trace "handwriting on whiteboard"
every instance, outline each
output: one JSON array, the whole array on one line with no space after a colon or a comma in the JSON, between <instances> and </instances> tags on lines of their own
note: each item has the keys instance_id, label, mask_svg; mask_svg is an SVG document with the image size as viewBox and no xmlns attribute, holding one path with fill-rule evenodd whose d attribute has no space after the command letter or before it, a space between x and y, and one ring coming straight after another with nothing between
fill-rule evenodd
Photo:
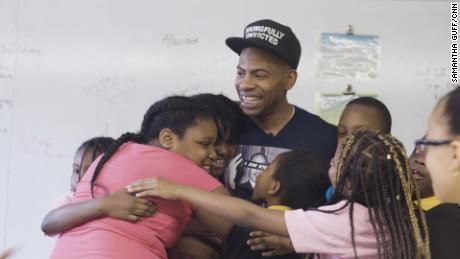
<instances>
[{"instance_id":1,"label":"handwriting on whiteboard","mask_svg":"<svg viewBox=\"0 0 460 259\"><path fill-rule=\"evenodd\" d=\"M0 99L0 110L5 109L11 108L13 103L12 102L11 100L5 99Z\"/></svg>"},{"instance_id":2,"label":"handwriting on whiteboard","mask_svg":"<svg viewBox=\"0 0 460 259\"><path fill-rule=\"evenodd\" d=\"M109 77L102 78L98 81L94 83L90 86L84 89L88 94L95 94L97 97L102 98L106 101L113 104L121 101L132 96L135 91L137 87L135 78L131 77L120 77L116 74Z\"/></svg>"},{"instance_id":3,"label":"handwriting on whiteboard","mask_svg":"<svg viewBox=\"0 0 460 259\"><path fill-rule=\"evenodd\" d=\"M23 45L17 48L17 49L9 46L5 44L0 44L0 79L7 80L11 80L15 77L13 72L14 68L15 55L18 53L22 55L33 56L42 56L42 49L27 45Z\"/></svg>"},{"instance_id":4,"label":"handwriting on whiteboard","mask_svg":"<svg viewBox=\"0 0 460 259\"><path fill-rule=\"evenodd\" d=\"M18 53L33 55L40 55L42 54L42 50L39 48L28 45L23 45L18 47L17 49L9 46L5 44L0 44L0 57L3 55L12 55Z\"/></svg>"},{"instance_id":5,"label":"handwriting on whiteboard","mask_svg":"<svg viewBox=\"0 0 460 259\"><path fill-rule=\"evenodd\" d=\"M0 99L0 134L8 134L9 132L11 120L13 103L11 100L5 99Z\"/></svg>"},{"instance_id":6,"label":"handwriting on whiteboard","mask_svg":"<svg viewBox=\"0 0 460 259\"><path fill-rule=\"evenodd\" d=\"M14 78L13 71L14 63L14 59L15 49L12 47L2 43L0 43L0 80L10 80Z\"/></svg>"},{"instance_id":7,"label":"handwriting on whiteboard","mask_svg":"<svg viewBox=\"0 0 460 259\"><path fill-rule=\"evenodd\" d=\"M15 53L15 52L14 48L10 47L5 44L0 44L0 55L11 55Z\"/></svg>"},{"instance_id":8,"label":"handwriting on whiteboard","mask_svg":"<svg viewBox=\"0 0 460 259\"><path fill-rule=\"evenodd\" d=\"M64 143L60 144L57 144L49 140L44 137L29 133L23 133L18 135L17 143L21 146L24 153L33 156L38 156L47 158L52 159L68 159L72 156L68 153L68 149Z\"/></svg>"},{"instance_id":9,"label":"handwriting on whiteboard","mask_svg":"<svg viewBox=\"0 0 460 259\"><path fill-rule=\"evenodd\" d=\"M1 65L0 63L0 79L13 79L13 74L10 70L9 66L5 65Z\"/></svg>"},{"instance_id":10,"label":"handwriting on whiteboard","mask_svg":"<svg viewBox=\"0 0 460 259\"><path fill-rule=\"evenodd\" d=\"M189 45L194 45L199 43L199 39L195 37L178 38L173 34L168 33L164 35L161 42L162 45L170 47L180 46Z\"/></svg>"},{"instance_id":11,"label":"handwriting on whiteboard","mask_svg":"<svg viewBox=\"0 0 460 259\"><path fill-rule=\"evenodd\" d=\"M25 45L20 47L19 47L18 51L23 54L34 55L41 56L42 52L43 51L39 48L32 47L32 46Z\"/></svg>"},{"instance_id":12,"label":"handwriting on whiteboard","mask_svg":"<svg viewBox=\"0 0 460 259\"><path fill-rule=\"evenodd\" d=\"M450 81L447 72L447 68L440 66L432 66L426 67L416 69L414 75L422 80L424 86L426 90L430 92L435 99L437 99L448 91L450 86Z\"/></svg>"}]
</instances>

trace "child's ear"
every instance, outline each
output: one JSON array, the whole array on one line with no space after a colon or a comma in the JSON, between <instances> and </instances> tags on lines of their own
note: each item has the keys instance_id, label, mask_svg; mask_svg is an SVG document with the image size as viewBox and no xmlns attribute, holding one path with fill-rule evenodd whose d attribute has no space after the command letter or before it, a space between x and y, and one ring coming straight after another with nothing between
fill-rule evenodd
<instances>
[{"instance_id":1,"label":"child's ear","mask_svg":"<svg viewBox=\"0 0 460 259\"><path fill-rule=\"evenodd\" d=\"M345 181L345 187L344 185L343 195L344 193L347 197L351 197L352 195L351 187L352 188L350 181L349 183L349 181Z\"/></svg>"},{"instance_id":2,"label":"child's ear","mask_svg":"<svg viewBox=\"0 0 460 259\"><path fill-rule=\"evenodd\" d=\"M278 195L281 190L281 185L279 181L275 180L273 180L270 185L270 187L268 191L268 194L271 195Z\"/></svg>"},{"instance_id":3,"label":"child's ear","mask_svg":"<svg viewBox=\"0 0 460 259\"><path fill-rule=\"evenodd\" d=\"M165 128L161 130L159 134L159 139L160 145L164 148L169 150L171 149L175 146L177 135L168 128Z\"/></svg>"}]
</instances>

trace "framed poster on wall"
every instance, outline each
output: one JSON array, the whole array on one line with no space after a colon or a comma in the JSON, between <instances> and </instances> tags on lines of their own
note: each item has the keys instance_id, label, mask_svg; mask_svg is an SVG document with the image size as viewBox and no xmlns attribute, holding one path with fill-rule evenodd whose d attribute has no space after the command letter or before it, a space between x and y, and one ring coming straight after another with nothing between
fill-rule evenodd
<instances>
[{"instance_id":1,"label":"framed poster on wall","mask_svg":"<svg viewBox=\"0 0 460 259\"><path fill-rule=\"evenodd\" d=\"M352 100L360 97L367 96L371 97L378 98L378 93L349 93L345 92L327 93L323 93L317 92L315 98L315 113L330 124L337 125L341 114L346 104Z\"/></svg>"},{"instance_id":2,"label":"framed poster on wall","mask_svg":"<svg viewBox=\"0 0 460 259\"><path fill-rule=\"evenodd\" d=\"M317 78L335 81L336 80L351 79L357 81L373 81L379 76L380 58L380 45L378 36L368 35L341 34L337 33L321 33L318 41L316 53L316 68L315 75Z\"/></svg>"}]
</instances>

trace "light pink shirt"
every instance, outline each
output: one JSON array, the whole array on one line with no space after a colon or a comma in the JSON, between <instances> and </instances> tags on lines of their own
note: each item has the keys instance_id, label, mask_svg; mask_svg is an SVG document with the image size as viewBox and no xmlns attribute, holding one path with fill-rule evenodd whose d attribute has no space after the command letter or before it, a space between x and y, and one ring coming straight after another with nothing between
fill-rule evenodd
<instances>
[{"instance_id":1,"label":"light pink shirt","mask_svg":"<svg viewBox=\"0 0 460 259\"><path fill-rule=\"evenodd\" d=\"M285 211L285 219L291 241L297 253L319 253L322 258L355 258L351 238L351 227L349 215L349 206L335 213L327 213L311 210L305 211L301 210ZM355 203L353 212L354 230L355 241L358 258L377 258L378 256L376 237L370 221L367 208L359 204ZM346 201L341 201L333 205L323 206L318 209L329 211L335 210L345 205Z\"/></svg>"},{"instance_id":2,"label":"light pink shirt","mask_svg":"<svg viewBox=\"0 0 460 259\"><path fill-rule=\"evenodd\" d=\"M62 234L57 243L51 257L53 259L108 259L167 258L165 247L171 247L176 242L182 231L191 219L193 207L192 205L181 201L174 201L152 198L158 207L156 215L135 223L109 218L103 218L91 221ZM212 191L222 185L207 173L192 162L177 154L163 149L141 144L129 143L122 146L106 163L97 179L98 186L95 190L95 196L107 195L123 188L135 180L147 177L158 176L207 191ZM90 167L78 186L72 202L78 202L92 199L90 187L90 182L99 158Z\"/></svg>"}]
</instances>

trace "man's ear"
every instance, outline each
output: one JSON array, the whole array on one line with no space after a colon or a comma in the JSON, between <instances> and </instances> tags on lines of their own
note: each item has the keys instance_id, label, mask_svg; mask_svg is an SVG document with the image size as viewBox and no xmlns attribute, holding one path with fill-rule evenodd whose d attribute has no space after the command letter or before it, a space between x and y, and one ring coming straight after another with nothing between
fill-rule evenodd
<instances>
[{"instance_id":1,"label":"man's ear","mask_svg":"<svg viewBox=\"0 0 460 259\"><path fill-rule=\"evenodd\" d=\"M159 134L159 142L162 147L169 150L175 147L177 136L172 130L168 128L165 128L161 130Z\"/></svg>"},{"instance_id":2,"label":"man's ear","mask_svg":"<svg viewBox=\"0 0 460 259\"><path fill-rule=\"evenodd\" d=\"M281 185L279 181L275 180L273 180L270 185L268 192L269 195L275 195L279 194L279 193L281 190Z\"/></svg>"},{"instance_id":3,"label":"man's ear","mask_svg":"<svg viewBox=\"0 0 460 259\"><path fill-rule=\"evenodd\" d=\"M290 69L287 73L287 80L286 91L292 89L296 82L297 78L297 71L293 69Z\"/></svg>"}]
</instances>

